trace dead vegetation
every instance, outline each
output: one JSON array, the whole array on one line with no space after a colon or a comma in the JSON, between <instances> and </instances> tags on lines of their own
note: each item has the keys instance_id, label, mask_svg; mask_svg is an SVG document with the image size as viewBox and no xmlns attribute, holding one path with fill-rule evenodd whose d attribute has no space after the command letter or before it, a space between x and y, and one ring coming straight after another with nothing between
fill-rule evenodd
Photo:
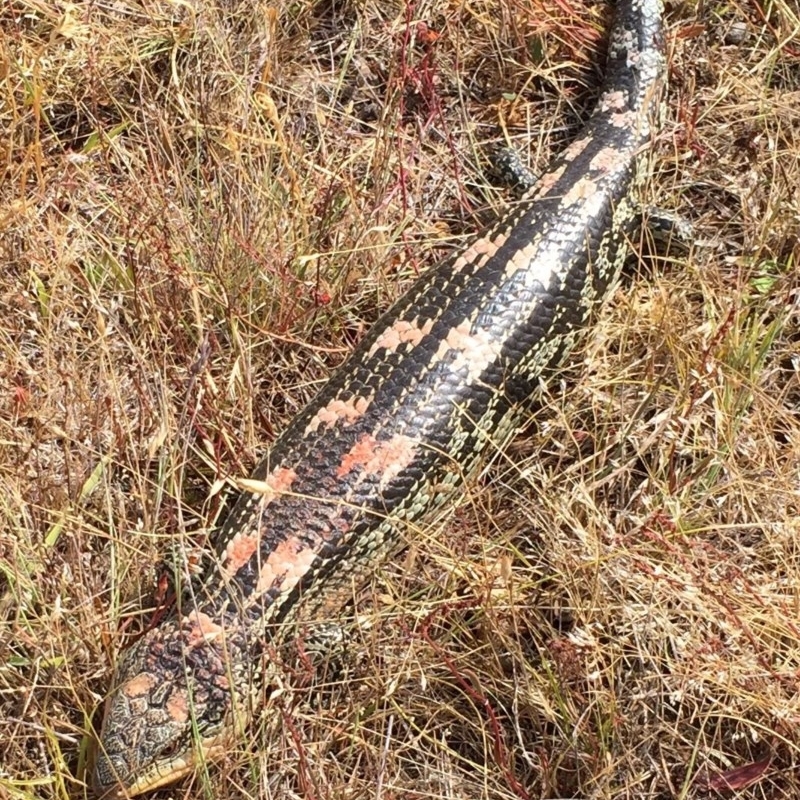
<instances>
[{"instance_id":1,"label":"dead vegetation","mask_svg":"<svg viewBox=\"0 0 800 800\"><path fill-rule=\"evenodd\" d=\"M513 141L538 171L574 135L596 96L607 8L574 0L477 0L471 3L269 2L134 0L82 3L9 0L0 11L0 157L0 742L0 797L83 798L94 730L117 652L149 620L163 592L164 557L196 546L224 508L223 478L246 473L274 436L408 281L509 201L484 180L486 146ZM286 688L224 762L162 796L301 798L800 797L800 196L800 16L791 0L672 3L667 19L672 89L648 199L692 219L699 241L688 253L654 251L623 281L575 368L546 396L545 409L467 492L455 513L412 534L409 555L384 568L357 601L356 658L346 681L310 690L301 658L286 661Z\"/></svg>"}]
</instances>

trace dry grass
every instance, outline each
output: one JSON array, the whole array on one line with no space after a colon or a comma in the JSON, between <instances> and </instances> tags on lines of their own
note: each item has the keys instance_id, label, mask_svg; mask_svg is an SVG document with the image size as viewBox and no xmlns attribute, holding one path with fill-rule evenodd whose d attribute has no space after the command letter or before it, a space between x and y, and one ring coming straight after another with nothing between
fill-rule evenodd
<instances>
[{"instance_id":1,"label":"dry grass","mask_svg":"<svg viewBox=\"0 0 800 800\"><path fill-rule=\"evenodd\" d=\"M538 171L574 135L594 96L605 17L578 0L424 0L412 10L400 3L122 0L110 4L7 0L0 12L1 123L0 248L0 797L82 798L97 710L128 632L150 619L165 553L192 549L223 508L222 477L242 474L409 279L504 205L505 195L485 185L484 146L504 139L521 145ZM689 254L650 257L618 291L566 385L552 387L545 412L494 461L453 514L420 530L406 559L384 568L358 602L360 655L346 683L309 691L300 667L263 719L223 764L162 796L297 798L800 797L800 136L800 18L793 0L674 3L668 18L673 87L649 198L693 219L700 242Z\"/></svg>"}]
</instances>

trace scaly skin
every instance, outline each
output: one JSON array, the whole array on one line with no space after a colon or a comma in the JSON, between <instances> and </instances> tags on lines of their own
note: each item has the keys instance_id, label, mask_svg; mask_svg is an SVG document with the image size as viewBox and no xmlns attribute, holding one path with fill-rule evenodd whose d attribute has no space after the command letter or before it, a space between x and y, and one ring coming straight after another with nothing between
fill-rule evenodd
<instances>
[{"instance_id":1,"label":"scaly skin","mask_svg":"<svg viewBox=\"0 0 800 800\"><path fill-rule=\"evenodd\" d=\"M662 0L619 0L611 33L606 81L601 98L585 129L542 178L528 198L462 250L426 273L378 322L310 405L293 420L247 484L215 540L212 566L194 588L194 608L150 631L121 660L106 711L94 779L100 795L131 796L171 781L191 771L198 758L215 758L230 731L247 722L255 705L266 645L287 619L301 613L304 620L331 619L376 563L403 545L403 528L452 496L452 490L474 471L489 441L501 445L515 429L520 407L567 357L617 275L634 215L633 203L663 90L664 60L660 47Z\"/></svg>"}]
</instances>

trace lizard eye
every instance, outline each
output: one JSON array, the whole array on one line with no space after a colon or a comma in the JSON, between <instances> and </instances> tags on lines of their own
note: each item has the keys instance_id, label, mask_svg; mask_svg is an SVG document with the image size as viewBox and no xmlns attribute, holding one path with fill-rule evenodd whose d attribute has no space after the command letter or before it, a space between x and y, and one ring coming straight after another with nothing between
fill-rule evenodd
<instances>
[{"instance_id":1,"label":"lizard eye","mask_svg":"<svg viewBox=\"0 0 800 800\"><path fill-rule=\"evenodd\" d=\"M186 743L184 737L179 737L164 745L160 752L159 759L170 760L184 750Z\"/></svg>"}]
</instances>

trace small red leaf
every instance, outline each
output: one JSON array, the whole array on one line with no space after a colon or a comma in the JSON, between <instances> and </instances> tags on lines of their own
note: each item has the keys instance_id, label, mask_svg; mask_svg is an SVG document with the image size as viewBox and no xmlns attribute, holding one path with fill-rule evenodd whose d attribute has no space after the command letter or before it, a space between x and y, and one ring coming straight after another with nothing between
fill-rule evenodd
<instances>
[{"instance_id":1,"label":"small red leaf","mask_svg":"<svg viewBox=\"0 0 800 800\"><path fill-rule=\"evenodd\" d=\"M760 780L771 764L771 755L764 759L737 767L707 778L706 788L718 791L743 789Z\"/></svg>"},{"instance_id":2,"label":"small red leaf","mask_svg":"<svg viewBox=\"0 0 800 800\"><path fill-rule=\"evenodd\" d=\"M705 32L706 26L702 24L696 24L694 25L688 25L681 28L677 33L677 38L682 39L692 39L697 38Z\"/></svg>"}]
</instances>

